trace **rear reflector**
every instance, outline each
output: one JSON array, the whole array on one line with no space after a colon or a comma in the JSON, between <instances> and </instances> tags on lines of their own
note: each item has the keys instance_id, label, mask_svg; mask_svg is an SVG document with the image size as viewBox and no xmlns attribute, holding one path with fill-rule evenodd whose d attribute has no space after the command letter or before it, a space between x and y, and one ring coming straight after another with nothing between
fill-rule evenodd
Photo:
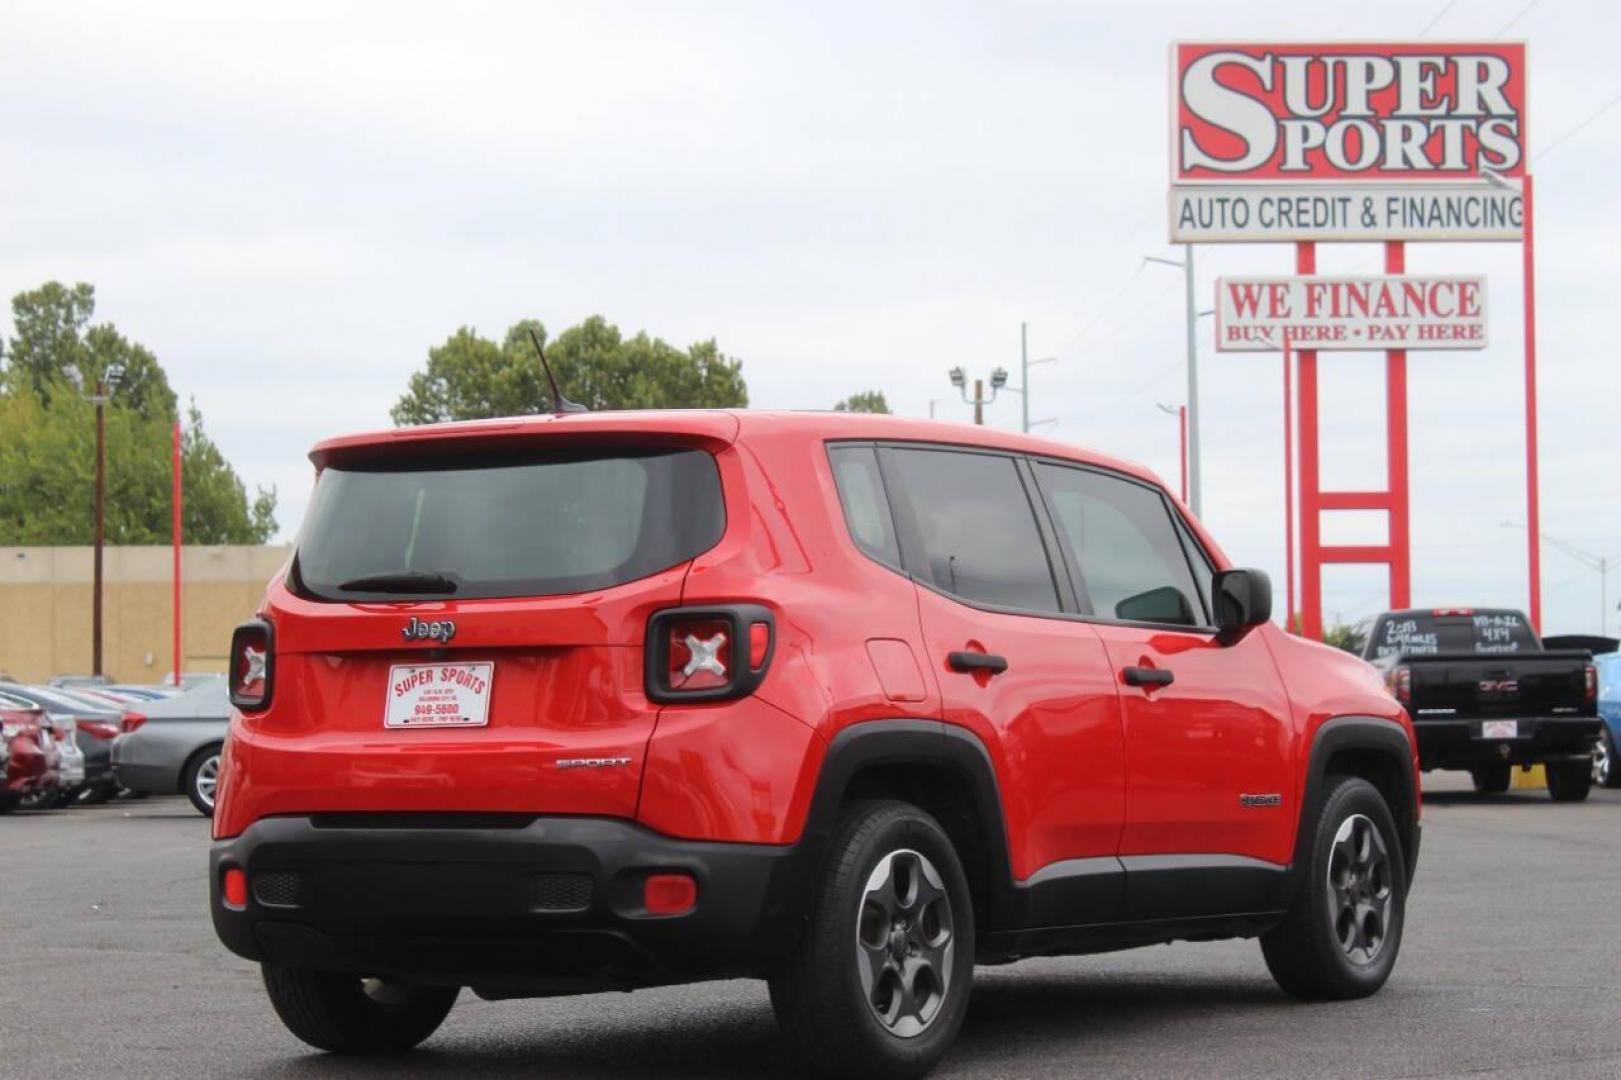
<instances>
[{"instance_id":1,"label":"rear reflector","mask_svg":"<svg viewBox=\"0 0 1621 1080\"><path fill-rule=\"evenodd\" d=\"M244 871L238 868L232 867L224 870L222 881L222 892L224 904L230 908L238 910L245 909L248 896L247 881Z\"/></svg>"},{"instance_id":2,"label":"rear reflector","mask_svg":"<svg viewBox=\"0 0 1621 1080\"><path fill-rule=\"evenodd\" d=\"M769 624L762 622L753 622L749 628L749 663L751 669L756 670L763 668L768 654L771 641L770 628Z\"/></svg>"},{"instance_id":3,"label":"rear reflector","mask_svg":"<svg viewBox=\"0 0 1621 1080\"><path fill-rule=\"evenodd\" d=\"M697 895L697 884L694 878L686 874L654 874L646 879L644 889L644 906L650 915L674 915L686 913L696 907Z\"/></svg>"}]
</instances>

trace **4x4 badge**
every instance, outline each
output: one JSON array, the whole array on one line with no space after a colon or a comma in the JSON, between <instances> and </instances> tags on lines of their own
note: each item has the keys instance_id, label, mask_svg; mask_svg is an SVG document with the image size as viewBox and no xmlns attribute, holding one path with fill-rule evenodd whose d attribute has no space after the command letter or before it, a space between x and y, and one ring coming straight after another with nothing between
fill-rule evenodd
<instances>
[{"instance_id":1,"label":"4x4 badge","mask_svg":"<svg viewBox=\"0 0 1621 1080\"><path fill-rule=\"evenodd\" d=\"M402 628L402 637L407 641L424 641L428 640L448 643L456 633L456 624L450 619L431 622L424 622L413 616L408 624Z\"/></svg>"}]
</instances>

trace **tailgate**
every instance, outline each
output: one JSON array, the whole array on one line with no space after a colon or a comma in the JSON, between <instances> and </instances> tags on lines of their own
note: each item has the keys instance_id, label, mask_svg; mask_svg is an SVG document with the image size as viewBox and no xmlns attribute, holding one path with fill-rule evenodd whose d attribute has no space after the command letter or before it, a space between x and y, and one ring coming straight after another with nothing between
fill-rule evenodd
<instances>
[{"instance_id":1,"label":"tailgate","mask_svg":"<svg viewBox=\"0 0 1621 1080\"><path fill-rule=\"evenodd\" d=\"M1587 653L1482 654L1452 653L1409 657L1401 661L1411 670L1413 715L1418 719L1425 716L1522 717L1578 714L1586 705L1585 676Z\"/></svg>"}]
</instances>

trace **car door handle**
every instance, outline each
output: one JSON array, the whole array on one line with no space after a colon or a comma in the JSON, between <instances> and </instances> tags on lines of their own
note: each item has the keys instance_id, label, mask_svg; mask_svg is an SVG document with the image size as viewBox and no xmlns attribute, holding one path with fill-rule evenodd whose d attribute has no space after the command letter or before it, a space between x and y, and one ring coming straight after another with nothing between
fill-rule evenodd
<instances>
[{"instance_id":1,"label":"car door handle","mask_svg":"<svg viewBox=\"0 0 1621 1080\"><path fill-rule=\"evenodd\" d=\"M954 671L963 672L985 671L991 674L999 674L1007 670L1009 662L1001 655L967 651L952 651L947 658L949 667Z\"/></svg>"},{"instance_id":2,"label":"car door handle","mask_svg":"<svg viewBox=\"0 0 1621 1080\"><path fill-rule=\"evenodd\" d=\"M1174 673L1167 669L1133 666L1128 666L1123 671L1123 678L1127 685L1137 687L1157 687L1171 685L1174 681Z\"/></svg>"}]
</instances>

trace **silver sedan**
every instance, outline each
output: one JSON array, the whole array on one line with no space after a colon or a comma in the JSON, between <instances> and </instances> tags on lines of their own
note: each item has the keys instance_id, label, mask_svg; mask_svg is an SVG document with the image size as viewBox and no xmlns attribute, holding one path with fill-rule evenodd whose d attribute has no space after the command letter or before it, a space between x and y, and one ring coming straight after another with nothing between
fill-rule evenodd
<instances>
[{"instance_id":1,"label":"silver sedan","mask_svg":"<svg viewBox=\"0 0 1621 1080\"><path fill-rule=\"evenodd\" d=\"M221 756L231 711L224 678L215 679L169 699L131 706L124 719L127 727L140 715L145 719L115 740L112 752L113 769L121 785L133 791L154 794L186 794L200 813L212 817Z\"/></svg>"}]
</instances>

